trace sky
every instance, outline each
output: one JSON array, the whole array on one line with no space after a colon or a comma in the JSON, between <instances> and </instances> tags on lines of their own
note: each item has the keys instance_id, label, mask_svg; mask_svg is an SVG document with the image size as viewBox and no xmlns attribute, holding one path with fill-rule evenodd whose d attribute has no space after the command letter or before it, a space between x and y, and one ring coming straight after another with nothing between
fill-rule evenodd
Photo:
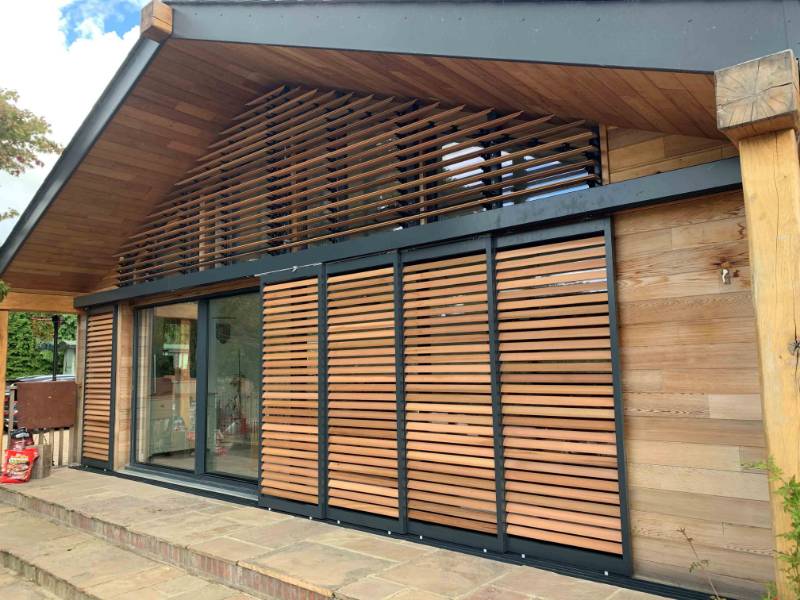
<instances>
[{"instance_id":1,"label":"sky","mask_svg":"<svg viewBox=\"0 0 800 600\"><path fill-rule=\"evenodd\" d=\"M139 11L148 0L0 0L0 88L13 89L20 94L19 105L45 118L52 127L52 137L64 147L68 143L139 36ZM56 160L56 155L41 156L45 167L30 170L18 178L0 172L0 212L14 207L21 213L28 204ZM16 220L0 222L0 244L6 239Z\"/></svg>"}]
</instances>

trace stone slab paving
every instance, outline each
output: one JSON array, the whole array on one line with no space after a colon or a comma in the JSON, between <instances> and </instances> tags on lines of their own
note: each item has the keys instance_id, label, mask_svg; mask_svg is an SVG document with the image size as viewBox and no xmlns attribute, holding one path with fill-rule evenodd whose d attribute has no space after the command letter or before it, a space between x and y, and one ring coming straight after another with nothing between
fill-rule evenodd
<instances>
[{"instance_id":1,"label":"stone slab paving","mask_svg":"<svg viewBox=\"0 0 800 600\"><path fill-rule=\"evenodd\" d=\"M15 508L2 508L0 515L0 551L7 543L45 563L47 567L79 578L93 589L123 590L115 597L146 600L181 590L175 595L167 597L217 600L210 590L206 596L185 586L201 584L173 566L266 598L265 589L279 598L370 600L653 600L660 597L523 566L519 566L335 525L170 490L140 482L71 469L58 469L48 478L18 486L0 486L0 501L32 511L21 515ZM150 557L126 556L115 575L99 575L125 551L117 547L99 557L94 550L103 542L85 531ZM18 518L37 527L37 545L26 549L26 529ZM136 595L128 586L153 580L149 587L155 595ZM84 531L44 521L36 512ZM154 556L175 566L151 564Z\"/></svg>"},{"instance_id":2,"label":"stone slab paving","mask_svg":"<svg viewBox=\"0 0 800 600\"><path fill-rule=\"evenodd\" d=\"M7 573L17 573L17 581L8 584L26 588L33 594L30 598L66 598L108 600L255 600L251 595L190 575L184 571L119 548L94 536L50 521L43 517L9 506L1 506L0 511L0 559ZM24 586L19 577L24 576L40 586ZM37 587L53 593L49 596L36 591ZM0 594L0 598L12 600L15 596Z\"/></svg>"}]
</instances>

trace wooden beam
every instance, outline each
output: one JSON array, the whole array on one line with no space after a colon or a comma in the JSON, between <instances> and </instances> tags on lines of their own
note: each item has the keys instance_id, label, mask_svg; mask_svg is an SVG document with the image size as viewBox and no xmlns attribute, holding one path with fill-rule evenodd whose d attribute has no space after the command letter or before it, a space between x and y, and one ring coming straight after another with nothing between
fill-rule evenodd
<instances>
[{"instance_id":1,"label":"wooden beam","mask_svg":"<svg viewBox=\"0 0 800 600\"><path fill-rule=\"evenodd\" d=\"M153 0L141 9L140 36L151 39L157 42L162 42L172 35L173 17L172 8L165 4L159 0Z\"/></svg>"},{"instance_id":2,"label":"wooden beam","mask_svg":"<svg viewBox=\"0 0 800 600\"><path fill-rule=\"evenodd\" d=\"M717 127L735 143L746 137L788 129L800 130L800 111L798 73L796 61L791 49L720 70L715 73L716 87Z\"/></svg>"},{"instance_id":3,"label":"wooden beam","mask_svg":"<svg viewBox=\"0 0 800 600\"><path fill-rule=\"evenodd\" d=\"M74 305L74 296L71 295L10 291L4 300L0 304L0 311L48 312L51 313L76 313L78 312Z\"/></svg>"},{"instance_id":4,"label":"wooden beam","mask_svg":"<svg viewBox=\"0 0 800 600\"><path fill-rule=\"evenodd\" d=\"M790 50L716 72L717 92L717 118L721 130L739 145L752 277L752 292L756 317L764 423L768 452L787 479L800 476L800 291L800 162L796 138L800 122L797 63L792 52ZM782 500L772 483L770 497L777 548L788 552L791 543L779 536L790 529L790 516L783 511ZM776 559L776 580L779 598L794 597L781 563Z\"/></svg>"}]
</instances>

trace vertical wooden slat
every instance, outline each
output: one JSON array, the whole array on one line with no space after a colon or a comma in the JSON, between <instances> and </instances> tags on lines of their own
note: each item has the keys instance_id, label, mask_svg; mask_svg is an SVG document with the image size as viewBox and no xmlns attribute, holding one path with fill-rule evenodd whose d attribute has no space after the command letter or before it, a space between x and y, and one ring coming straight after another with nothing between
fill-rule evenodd
<instances>
[{"instance_id":1,"label":"vertical wooden slat","mask_svg":"<svg viewBox=\"0 0 800 600\"><path fill-rule=\"evenodd\" d=\"M261 481L262 493L281 498L317 505L318 499L318 282L316 277L286 283L266 284L263 289L263 331L264 335L263 358L262 458Z\"/></svg>"},{"instance_id":2,"label":"vertical wooden slat","mask_svg":"<svg viewBox=\"0 0 800 600\"><path fill-rule=\"evenodd\" d=\"M86 364L84 378L83 437L83 449L82 454L84 458L105 462L109 460L112 389L113 339L114 329L114 312L106 312L88 315L86 346Z\"/></svg>"},{"instance_id":3,"label":"vertical wooden slat","mask_svg":"<svg viewBox=\"0 0 800 600\"><path fill-rule=\"evenodd\" d=\"M394 270L393 266L329 277L327 285L328 306L327 311L328 350L329 505L393 517L398 517L396 385L395 368Z\"/></svg>"},{"instance_id":4,"label":"vertical wooden slat","mask_svg":"<svg viewBox=\"0 0 800 600\"><path fill-rule=\"evenodd\" d=\"M616 554L622 554L620 511L605 248L602 235L588 238L500 251L496 254L498 307L507 529L509 535Z\"/></svg>"},{"instance_id":5,"label":"vertical wooden slat","mask_svg":"<svg viewBox=\"0 0 800 600\"><path fill-rule=\"evenodd\" d=\"M404 266L403 274L405 371L408 477L408 506L410 519L487 533L496 533L496 509L487 297L486 256L481 254Z\"/></svg>"}]
</instances>

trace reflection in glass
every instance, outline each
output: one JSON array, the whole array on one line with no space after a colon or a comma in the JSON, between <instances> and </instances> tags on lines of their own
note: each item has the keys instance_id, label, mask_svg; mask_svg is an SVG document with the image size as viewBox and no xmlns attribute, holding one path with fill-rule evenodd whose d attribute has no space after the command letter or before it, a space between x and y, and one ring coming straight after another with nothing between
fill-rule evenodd
<instances>
[{"instance_id":1,"label":"reflection in glass","mask_svg":"<svg viewBox=\"0 0 800 600\"><path fill-rule=\"evenodd\" d=\"M138 420L137 461L190 470L194 470L196 409L196 358L198 307L196 301L146 309L139 312L139 346L137 373L137 404Z\"/></svg>"},{"instance_id":2,"label":"reflection in glass","mask_svg":"<svg viewBox=\"0 0 800 600\"><path fill-rule=\"evenodd\" d=\"M208 319L208 357L206 471L216 473L256 479L258 471L259 382L261 366L261 311L258 293L249 293L209 300Z\"/></svg>"}]
</instances>

